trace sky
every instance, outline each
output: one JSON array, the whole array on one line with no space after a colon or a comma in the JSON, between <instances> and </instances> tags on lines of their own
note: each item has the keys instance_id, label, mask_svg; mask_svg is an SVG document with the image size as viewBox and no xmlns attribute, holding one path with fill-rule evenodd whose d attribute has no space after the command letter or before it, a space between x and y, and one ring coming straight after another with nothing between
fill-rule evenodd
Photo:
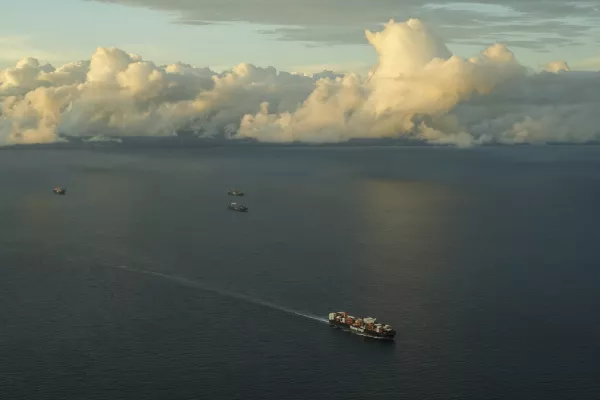
<instances>
[{"instance_id":1,"label":"sky","mask_svg":"<svg viewBox=\"0 0 600 400\"><path fill-rule=\"evenodd\" d=\"M364 29L379 29L391 18L402 21L418 17L444 39L447 46L455 54L468 57L497 42L506 44L523 65L538 69L550 61L566 60L573 69L589 70L600 69L600 1L526 0L439 1L411 0L56 0L3 0L0 30L0 68L12 67L20 58L34 57L54 65L90 58L97 47L117 47L162 64L179 61L220 70L245 62L264 67L271 66L288 71L314 72L324 70L366 72L378 58L365 38Z\"/></svg>"},{"instance_id":2,"label":"sky","mask_svg":"<svg viewBox=\"0 0 600 400\"><path fill-rule=\"evenodd\" d=\"M528 0L442 1L400 0L2 0L0 14L0 146L60 142L73 138L113 144L134 136L175 136L182 131L206 138L249 139L264 142L340 143L355 139L399 139L465 147L493 144L600 143L600 1Z\"/></svg>"}]
</instances>

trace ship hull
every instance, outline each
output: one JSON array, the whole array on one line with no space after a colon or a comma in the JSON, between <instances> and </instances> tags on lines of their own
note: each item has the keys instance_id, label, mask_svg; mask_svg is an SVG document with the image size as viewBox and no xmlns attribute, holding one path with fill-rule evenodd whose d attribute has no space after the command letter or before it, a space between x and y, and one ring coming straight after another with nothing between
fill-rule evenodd
<instances>
[{"instance_id":1,"label":"ship hull","mask_svg":"<svg viewBox=\"0 0 600 400\"><path fill-rule=\"evenodd\" d=\"M358 335L376 339L383 340L394 340L395 336L395 332L393 335L379 333L374 331L367 330L363 328L360 328L344 323L333 320L328 320L331 327L339 328Z\"/></svg>"}]
</instances>

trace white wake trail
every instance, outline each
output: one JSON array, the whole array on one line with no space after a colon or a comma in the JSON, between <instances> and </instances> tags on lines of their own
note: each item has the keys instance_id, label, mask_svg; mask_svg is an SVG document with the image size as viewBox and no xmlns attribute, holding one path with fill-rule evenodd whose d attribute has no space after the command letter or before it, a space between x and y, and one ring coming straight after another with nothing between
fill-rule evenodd
<instances>
[{"instance_id":1,"label":"white wake trail","mask_svg":"<svg viewBox=\"0 0 600 400\"><path fill-rule=\"evenodd\" d=\"M184 286L195 288L233 298L249 302L258 305L281 311L290 314L310 319L321 322L327 323L328 319L315 315L302 312L266 301L242 294L229 291L204 284L197 281L190 280L182 277L152 271L142 270L123 265L115 267L133 272L148 275L159 277Z\"/></svg>"}]
</instances>

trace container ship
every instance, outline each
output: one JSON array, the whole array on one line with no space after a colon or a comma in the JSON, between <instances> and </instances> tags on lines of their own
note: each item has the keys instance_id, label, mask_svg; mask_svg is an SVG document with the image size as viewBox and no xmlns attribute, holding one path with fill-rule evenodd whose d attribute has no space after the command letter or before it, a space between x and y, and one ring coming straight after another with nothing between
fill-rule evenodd
<instances>
[{"instance_id":1,"label":"container ship","mask_svg":"<svg viewBox=\"0 0 600 400\"><path fill-rule=\"evenodd\" d=\"M370 317L360 318L348 315L346 312L334 312L329 314L329 320L330 326L345 329L357 334L365 336L379 339L394 340L396 332L390 325L378 323L377 319Z\"/></svg>"}]
</instances>

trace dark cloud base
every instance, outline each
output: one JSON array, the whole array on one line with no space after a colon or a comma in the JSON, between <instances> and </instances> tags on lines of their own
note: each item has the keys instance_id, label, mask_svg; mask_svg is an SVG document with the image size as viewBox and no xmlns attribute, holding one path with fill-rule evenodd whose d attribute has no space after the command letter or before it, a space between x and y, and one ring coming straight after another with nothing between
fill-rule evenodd
<instances>
[{"instance_id":1,"label":"dark cloud base","mask_svg":"<svg viewBox=\"0 0 600 400\"><path fill-rule=\"evenodd\" d=\"M153 9L178 13L179 17L172 22L179 24L200 25L228 22L240 22L281 27L263 32L279 40L310 42L334 45L349 44L366 44L364 37L360 32L362 28L377 29L381 22L391 19L402 20L418 18L434 26L447 41L464 40L489 34L496 40L508 44L538 50L562 40L562 45L578 45L582 37L597 35L600 24L600 4L595 5L591 2L565 2L561 0L492 0L484 2L473 0L464 0L453 2L442 1L438 3L425 0L405 0L401 2L394 0L329 0L325 2L318 0L263 0L259 3L243 0L224 1L220 0L85 0ZM555 40L544 38L532 38L533 33L554 36ZM505 33L523 36L518 40L504 37ZM492 6L505 12L486 11L482 4L488 7Z\"/></svg>"}]
</instances>

